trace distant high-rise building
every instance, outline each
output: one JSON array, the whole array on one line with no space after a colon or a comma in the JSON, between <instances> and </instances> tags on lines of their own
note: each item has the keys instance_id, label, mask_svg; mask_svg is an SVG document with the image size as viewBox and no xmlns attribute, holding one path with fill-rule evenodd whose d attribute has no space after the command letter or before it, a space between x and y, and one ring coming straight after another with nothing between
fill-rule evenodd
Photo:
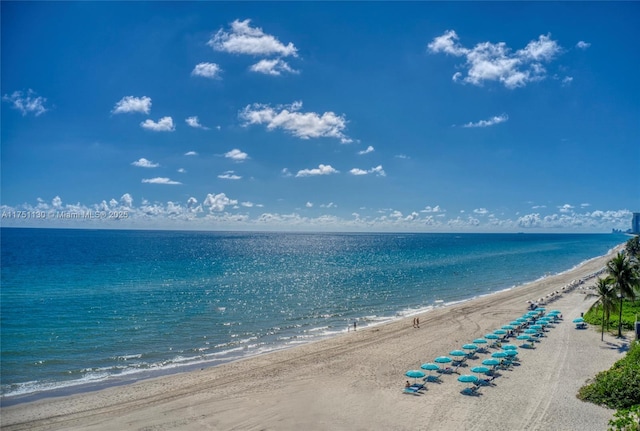
<instances>
[{"instance_id":1,"label":"distant high-rise building","mask_svg":"<svg viewBox=\"0 0 640 431\"><path fill-rule=\"evenodd\" d=\"M633 213L631 232L631 233L636 234L640 234L640 213Z\"/></svg>"}]
</instances>

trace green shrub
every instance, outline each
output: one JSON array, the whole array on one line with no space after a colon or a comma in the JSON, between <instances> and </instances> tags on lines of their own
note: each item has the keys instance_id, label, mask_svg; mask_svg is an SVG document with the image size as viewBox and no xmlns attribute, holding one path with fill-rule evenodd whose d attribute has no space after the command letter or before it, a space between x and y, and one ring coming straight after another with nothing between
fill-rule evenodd
<instances>
[{"instance_id":1,"label":"green shrub","mask_svg":"<svg viewBox=\"0 0 640 431\"><path fill-rule=\"evenodd\" d=\"M640 300L633 301L625 300L623 303L622 326L624 331L630 331L634 330L634 326L637 314L640 318ZM585 313L584 318L585 322L595 326L601 326L602 320L602 310L601 306L596 306ZM615 311L610 313L609 329L617 331L618 325L619 311Z\"/></svg>"},{"instance_id":2,"label":"green shrub","mask_svg":"<svg viewBox=\"0 0 640 431\"><path fill-rule=\"evenodd\" d=\"M578 398L600 405L615 409L625 409L636 405L640 405L640 343L634 342L625 356L614 364L611 369L597 374L593 382L581 388L578 394Z\"/></svg>"},{"instance_id":3,"label":"green shrub","mask_svg":"<svg viewBox=\"0 0 640 431\"><path fill-rule=\"evenodd\" d=\"M640 431L640 405L636 405L628 409L624 409L620 410L615 413L613 418L609 422L609 431Z\"/></svg>"}]
</instances>

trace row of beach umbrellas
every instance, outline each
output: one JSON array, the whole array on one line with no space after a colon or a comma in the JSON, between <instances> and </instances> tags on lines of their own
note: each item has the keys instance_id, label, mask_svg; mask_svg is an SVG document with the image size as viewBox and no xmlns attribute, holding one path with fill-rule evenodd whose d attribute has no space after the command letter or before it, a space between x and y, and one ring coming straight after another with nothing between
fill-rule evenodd
<instances>
[{"instance_id":1,"label":"row of beach umbrellas","mask_svg":"<svg viewBox=\"0 0 640 431\"><path fill-rule=\"evenodd\" d=\"M545 314L545 309L541 307L526 313L520 318L514 320L481 338L474 339L471 343L464 344L461 349L452 350L449 355L436 357L433 362L421 364L420 370L410 370L406 372L407 377L429 381L438 378L431 375L427 375L424 371L441 371L441 366L456 361L461 362L465 359L473 356L476 352L481 350L483 345L488 344L488 340L496 340L500 339L509 332L526 326L522 333L514 338L523 341L531 341L547 327L559 319L560 310L552 310ZM481 375L487 375L491 370L500 365L502 360L513 360L517 358L518 352L518 346L511 344L505 344L500 351L493 352L490 357L483 360L480 365L472 367L469 371ZM472 374L463 374L458 377L458 381L465 383L479 384L480 376ZM526 347L526 343L521 346Z\"/></svg>"}]
</instances>

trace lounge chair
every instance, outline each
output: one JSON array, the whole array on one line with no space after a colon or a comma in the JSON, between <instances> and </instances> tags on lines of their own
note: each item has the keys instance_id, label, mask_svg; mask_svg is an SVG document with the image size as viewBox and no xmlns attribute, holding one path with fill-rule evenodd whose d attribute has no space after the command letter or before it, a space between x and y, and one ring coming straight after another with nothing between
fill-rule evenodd
<instances>
[{"instance_id":1,"label":"lounge chair","mask_svg":"<svg viewBox=\"0 0 640 431\"><path fill-rule=\"evenodd\" d=\"M419 395L421 394L417 388L411 387L406 387L403 389L403 393L408 394L415 395Z\"/></svg>"},{"instance_id":2,"label":"lounge chair","mask_svg":"<svg viewBox=\"0 0 640 431\"><path fill-rule=\"evenodd\" d=\"M472 387L468 387L462 390L461 393L468 395L480 395L477 385Z\"/></svg>"}]
</instances>

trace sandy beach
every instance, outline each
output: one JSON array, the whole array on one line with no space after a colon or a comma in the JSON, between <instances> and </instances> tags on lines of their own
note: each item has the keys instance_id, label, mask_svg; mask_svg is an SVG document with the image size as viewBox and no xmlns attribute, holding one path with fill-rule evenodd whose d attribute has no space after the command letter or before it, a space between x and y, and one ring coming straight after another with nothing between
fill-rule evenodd
<instances>
[{"instance_id":1,"label":"sandy beach","mask_svg":"<svg viewBox=\"0 0 640 431\"><path fill-rule=\"evenodd\" d=\"M3 408L0 413L3 430L285 430L582 430L605 430L614 411L579 401L576 397L577 390L598 372L606 369L623 356L628 342L606 334L602 342L599 327L578 331L570 321L589 308L593 300L586 300L583 288L557 296L547 307L562 310L564 319L547 333L534 350L519 349L520 365L501 372L491 386L482 387L476 397L462 394L465 384L458 382L456 374L442 375L440 383L427 383L427 389L420 395L404 395L405 372L448 353L518 317L527 311L526 301L542 297L601 269L612 256L608 255L591 261L567 273L543 279L531 284L419 315L420 328L412 328L412 318L344 334L334 338L198 371L178 374L66 397L44 399ZM479 353L461 373L466 373L490 354ZM594 278L582 286L594 285Z\"/></svg>"}]
</instances>

